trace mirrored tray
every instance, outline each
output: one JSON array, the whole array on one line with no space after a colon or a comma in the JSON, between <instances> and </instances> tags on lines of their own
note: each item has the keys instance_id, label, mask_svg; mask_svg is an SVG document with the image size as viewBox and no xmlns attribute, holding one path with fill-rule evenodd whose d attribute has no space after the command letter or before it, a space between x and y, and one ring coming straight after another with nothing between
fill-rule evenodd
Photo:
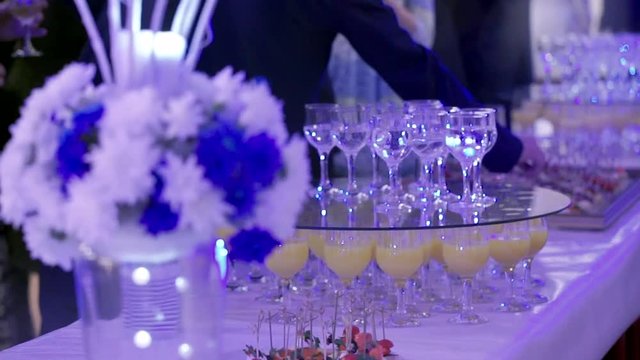
<instances>
[{"instance_id":1,"label":"mirrored tray","mask_svg":"<svg viewBox=\"0 0 640 360\"><path fill-rule=\"evenodd\" d=\"M343 202L334 200L328 201L310 200L306 203L297 223L298 229L325 230L413 230L431 228L443 228L497 224L524 220L551 215L559 212L569 207L571 202L569 197L559 192L541 187L519 187L508 184L498 186L485 186L485 193L496 198L496 203L490 207L476 208L461 213L449 210L445 203L425 209L415 208L407 212L390 214L378 211L374 211L377 207L377 202L370 199L350 208Z\"/></svg>"}]
</instances>

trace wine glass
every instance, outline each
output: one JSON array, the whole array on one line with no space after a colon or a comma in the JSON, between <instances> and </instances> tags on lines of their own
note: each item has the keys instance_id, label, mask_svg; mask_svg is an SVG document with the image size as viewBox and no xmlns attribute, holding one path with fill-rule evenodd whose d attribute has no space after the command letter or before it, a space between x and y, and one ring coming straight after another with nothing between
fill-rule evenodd
<instances>
[{"instance_id":1,"label":"wine glass","mask_svg":"<svg viewBox=\"0 0 640 360\"><path fill-rule=\"evenodd\" d=\"M304 267L308 260L309 254L309 248L305 239L299 236L295 236L275 248L268 256L265 262L266 267L280 278L279 287L279 292L281 296L282 307L282 311L275 315L273 321L290 323L296 320L295 312L287 311L291 309L290 296L291 281L296 274Z\"/></svg>"},{"instance_id":2,"label":"wine glass","mask_svg":"<svg viewBox=\"0 0 640 360\"><path fill-rule=\"evenodd\" d=\"M451 152L448 147L445 147L442 155L437 157L435 161L436 179L434 186L438 196L438 199L442 200L448 203L456 202L460 200L460 196L457 195L449 190L446 183L446 165L448 156ZM444 112L439 113L440 120L443 122L446 130L446 122L449 114L461 110L456 107L443 107Z\"/></svg>"},{"instance_id":3,"label":"wine glass","mask_svg":"<svg viewBox=\"0 0 640 360\"><path fill-rule=\"evenodd\" d=\"M361 104L357 106L363 120L369 123L370 136L367 143L372 157L372 178L369 187L369 194L373 196L378 196L382 193L385 186L384 182L379 173L379 157L373 147L373 131L379 123L381 118L379 104Z\"/></svg>"},{"instance_id":4,"label":"wine glass","mask_svg":"<svg viewBox=\"0 0 640 360\"><path fill-rule=\"evenodd\" d=\"M462 308L462 304L455 298L453 288L453 273L448 272L448 267L444 257L444 243L449 236L452 236L448 233L453 229L437 229L431 240L431 258L441 265L444 271L446 292L434 305L432 308L432 312L443 313L459 313Z\"/></svg>"},{"instance_id":5,"label":"wine glass","mask_svg":"<svg viewBox=\"0 0 640 360\"><path fill-rule=\"evenodd\" d=\"M444 141L444 125L441 117L439 113L442 112L442 104L438 101L425 103L417 103L409 102L407 103L411 133L411 146L414 153L419 157L421 164L421 170L419 179L416 187L418 198L416 202L417 206L421 208L429 206L431 202L438 199L439 192L434 191L433 176L436 159L445 155L447 150Z\"/></svg>"},{"instance_id":6,"label":"wine glass","mask_svg":"<svg viewBox=\"0 0 640 360\"><path fill-rule=\"evenodd\" d=\"M482 141L483 148L481 149L482 157L490 151L497 141L496 110L491 108L478 108L474 109L464 109L481 112L486 112L485 122L482 124L486 130L486 141ZM485 194L482 186L481 177L481 170L482 166L481 157L473 162L473 169L472 173L473 177L473 202L488 207L496 203L496 197L491 197Z\"/></svg>"},{"instance_id":7,"label":"wine glass","mask_svg":"<svg viewBox=\"0 0 640 360\"><path fill-rule=\"evenodd\" d=\"M333 187L329 178L329 162L329 154L335 145L335 140L333 132L333 128L332 119L335 114L334 109L338 106L334 104L305 104L306 115L305 124L303 128L304 134L308 142L318 151L320 162L320 181L317 187L311 191L311 196L319 199L328 198L338 193L338 189Z\"/></svg>"},{"instance_id":8,"label":"wine glass","mask_svg":"<svg viewBox=\"0 0 640 360\"><path fill-rule=\"evenodd\" d=\"M9 8L11 13L25 29L25 34L22 42L22 46L15 51L12 55L14 57L38 57L43 54L33 46L31 36L31 28L34 26L39 14L46 5L46 2L41 0L9 0Z\"/></svg>"},{"instance_id":9,"label":"wine glass","mask_svg":"<svg viewBox=\"0 0 640 360\"><path fill-rule=\"evenodd\" d=\"M406 204L403 198L404 194L399 176L399 164L411 153L410 138L410 132L403 112L397 108L389 107L383 111L382 118L380 122L373 132L373 146L376 153L384 160L388 167L389 171L389 177L390 191L381 207L382 211L397 209L409 210L410 206Z\"/></svg>"},{"instance_id":10,"label":"wine glass","mask_svg":"<svg viewBox=\"0 0 640 360\"><path fill-rule=\"evenodd\" d=\"M337 276L340 280L343 286L341 290L337 292L337 296L343 299L342 307L345 315L345 325L349 328L353 322L353 311L352 307L353 295L353 283L355 278L363 273L371 261L373 256L375 243L371 241L371 237L358 231L330 231L324 245L324 259L326 264ZM350 345L350 331L347 331L347 339L346 343Z\"/></svg>"},{"instance_id":11,"label":"wine glass","mask_svg":"<svg viewBox=\"0 0 640 360\"><path fill-rule=\"evenodd\" d=\"M337 106L332 111L336 113L333 117L334 136L336 140L337 147L344 153L347 158L348 182L348 186L342 193L344 200L357 203L368 198L366 194L359 191L355 173L355 160L357 155L368 142L370 136L370 132L368 119L361 117L357 107L353 106Z\"/></svg>"},{"instance_id":12,"label":"wine glass","mask_svg":"<svg viewBox=\"0 0 640 360\"><path fill-rule=\"evenodd\" d=\"M420 325L418 321L414 320L412 316L408 314L406 307L406 288L407 280L419 269L423 262L424 256L422 249L422 244L418 241L416 236L410 236L409 232L405 231L397 231L391 236L380 236L377 240L377 245L375 249L375 258L378 265L385 274L389 275L394 282L397 289L397 300L395 312L389 315L388 323L394 327L415 327Z\"/></svg>"},{"instance_id":13,"label":"wine glass","mask_svg":"<svg viewBox=\"0 0 640 360\"><path fill-rule=\"evenodd\" d=\"M518 222L505 224L503 232L499 234L495 234L490 240L490 254L493 259L502 266L507 284L508 296L498 306L497 311L504 312L521 312L530 310L531 306L521 297L516 295L514 290L515 276L515 268L518 263L529 254L531 239L527 222Z\"/></svg>"},{"instance_id":14,"label":"wine glass","mask_svg":"<svg viewBox=\"0 0 640 360\"><path fill-rule=\"evenodd\" d=\"M488 130L485 125L489 116L487 112L474 109L461 109L454 112L450 112L446 115L446 138L445 142L454 157L460 164L462 168L463 178L463 188L462 197L459 202L449 204L452 209L463 209L481 206L473 201L471 185L471 170L474 162L481 161L488 141Z\"/></svg>"},{"instance_id":15,"label":"wine glass","mask_svg":"<svg viewBox=\"0 0 640 360\"><path fill-rule=\"evenodd\" d=\"M540 304L548 302L548 298L536 292L532 288L532 279L531 275L533 259L542 249L546 244L548 237L548 226L545 218L537 218L535 219L529 220L529 228L531 236L531 240L529 252L524 259L524 298L529 302L533 304Z\"/></svg>"},{"instance_id":16,"label":"wine glass","mask_svg":"<svg viewBox=\"0 0 640 360\"><path fill-rule=\"evenodd\" d=\"M443 258L447 266L448 271L461 277L463 282L462 310L454 317L448 321L457 324L479 324L487 322L487 319L475 313L472 304L472 286L474 277L481 271L488 261L490 253L489 245L478 229L471 227L459 228L449 230L443 244Z\"/></svg>"}]
</instances>

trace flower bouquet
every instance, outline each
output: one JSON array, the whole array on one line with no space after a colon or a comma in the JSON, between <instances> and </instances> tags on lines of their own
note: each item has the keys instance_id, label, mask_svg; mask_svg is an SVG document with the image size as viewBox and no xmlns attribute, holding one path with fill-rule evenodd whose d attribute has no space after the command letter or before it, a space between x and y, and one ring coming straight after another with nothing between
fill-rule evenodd
<instances>
[{"instance_id":1,"label":"flower bouquet","mask_svg":"<svg viewBox=\"0 0 640 360\"><path fill-rule=\"evenodd\" d=\"M2 218L24 230L26 243L33 256L48 264L75 270L80 311L84 321L88 357L101 358L136 359L207 353L216 359L215 329L219 315L218 270L212 268L215 249L211 242L222 232L231 235L229 242L238 259L261 261L280 241L293 234L295 222L303 204L309 180L305 141L298 137L289 137L284 122L281 102L273 97L266 82L248 80L228 67L213 77L193 71L216 1L181 1L175 14L171 31L162 31L159 26L165 16L166 1L156 1L150 29L141 29L141 0L128 1L124 28L119 0L108 1L111 47L110 62L85 0L75 1L89 35L103 82L94 86L95 65L71 64L31 93L21 111L21 116L11 130L11 138L0 159L0 202Z\"/></svg>"}]
</instances>

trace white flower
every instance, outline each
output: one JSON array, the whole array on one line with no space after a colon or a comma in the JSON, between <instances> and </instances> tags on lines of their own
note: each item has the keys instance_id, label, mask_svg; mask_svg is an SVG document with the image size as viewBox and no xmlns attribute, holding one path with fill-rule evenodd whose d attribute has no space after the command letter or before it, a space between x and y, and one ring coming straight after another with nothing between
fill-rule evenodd
<instances>
[{"instance_id":1,"label":"white flower","mask_svg":"<svg viewBox=\"0 0 640 360\"><path fill-rule=\"evenodd\" d=\"M95 148L87 157L92 167L90 180L103 192L103 196L115 203L132 205L148 196L153 188L155 181L152 172L160 160L161 152L155 145L153 138L146 136L129 137L124 134L101 134L99 147Z\"/></svg>"},{"instance_id":2,"label":"white flower","mask_svg":"<svg viewBox=\"0 0 640 360\"><path fill-rule=\"evenodd\" d=\"M229 65L215 75L211 80L213 100L214 105L217 104L224 104L226 105L237 101L237 94L242 87L245 79L245 75L243 72L233 73L233 70Z\"/></svg>"},{"instance_id":3,"label":"white flower","mask_svg":"<svg viewBox=\"0 0 640 360\"><path fill-rule=\"evenodd\" d=\"M152 88L144 88L142 89L129 91L113 99L108 99L105 103L105 112L99 125L101 136L105 135L124 134L133 138L144 137L152 137L159 133L161 126L162 103L156 91Z\"/></svg>"},{"instance_id":4,"label":"white flower","mask_svg":"<svg viewBox=\"0 0 640 360\"><path fill-rule=\"evenodd\" d=\"M118 227L118 213L116 205L113 201L104 196L102 189L98 188L94 179L85 177L81 180L73 182L69 184L69 198L66 208L66 214L65 230L79 241L84 242L91 245L109 241L109 238Z\"/></svg>"},{"instance_id":5,"label":"white flower","mask_svg":"<svg viewBox=\"0 0 640 360\"><path fill-rule=\"evenodd\" d=\"M286 167L287 177L275 183L273 187L258 196L258 205L255 211L256 225L265 229L270 230L273 235L281 239L286 239L292 235L300 212L307 197L306 193L310 182L310 171L307 156L307 143L298 136L294 136L283 150L283 156Z\"/></svg>"},{"instance_id":6,"label":"white flower","mask_svg":"<svg viewBox=\"0 0 640 360\"><path fill-rule=\"evenodd\" d=\"M227 226L226 217L231 211L230 207L225 203L222 194L214 189L203 177L204 171L197 163L195 157L190 157L184 161L173 154L168 154L166 158L166 165L160 170L165 181L165 185L162 196L171 206L173 210L180 214L180 229L187 229L204 236L211 236L216 230Z\"/></svg>"},{"instance_id":7,"label":"white flower","mask_svg":"<svg viewBox=\"0 0 640 360\"><path fill-rule=\"evenodd\" d=\"M245 85L239 93L239 99L244 106L242 111L239 116L238 121L241 126L245 128L247 137L265 132L273 137L277 144L280 146L284 145L288 136L287 130L283 118L282 103L273 97L267 84L262 82Z\"/></svg>"},{"instance_id":8,"label":"white flower","mask_svg":"<svg viewBox=\"0 0 640 360\"><path fill-rule=\"evenodd\" d=\"M166 127L166 136L169 138L184 139L197 135L199 127L205 120L203 108L197 97L191 92L186 92L178 97L168 101L167 107L162 117Z\"/></svg>"},{"instance_id":9,"label":"white flower","mask_svg":"<svg viewBox=\"0 0 640 360\"><path fill-rule=\"evenodd\" d=\"M68 65L60 72L47 80L43 89L46 93L48 98L48 103L52 105L64 104L68 102L90 84L95 75L95 66L91 64L72 63Z\"/></svg>"},{"instance_id":10,"label":"white flower","mask_svg":"<svg viewBox=\"0 0 640 360\"><path fill-rule=\"evenodd\" d=\"M52 236L52 231L47 227L40 224L36 221L29 221L24 227L25 242L29 250L32 257L40 259L44 263L53 266L59 266L66 271L70 271L72 267L72 262L74 258L78 256L78 243L70 238L59 239Z\"/></svg>"}]
</instances>

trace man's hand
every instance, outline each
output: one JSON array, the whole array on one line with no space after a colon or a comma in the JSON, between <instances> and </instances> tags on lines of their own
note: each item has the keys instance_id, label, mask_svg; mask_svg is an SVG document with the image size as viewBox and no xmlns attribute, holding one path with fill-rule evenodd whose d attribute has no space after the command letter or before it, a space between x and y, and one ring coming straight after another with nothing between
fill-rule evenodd
<instances>
[{"instance_id":1,"label":"man's hand","mask_svg":"<svg viewBox=\"0 0 640 360\"><path fill-rule=\"evenodd\" d=\"M0 2L0 41L13 41L21 38L25 36L27 28L20 23L18 19L13 16L11 12L11 6L9 1ZM32 26L31 24L31 37L40 37L46 35L46 30L39 27L39 25L43 19L43 15L41 11L36 16ZM42 10L46 7L46 1L41 1L42 4L38 7Z\"/></svg>"},{"instance_id":2,"label":"man's hand","mask_svg":"<svg viewBox=\"0 0 640 360\"><path fill-rule=\"evenodd\" d=\"M523 171L526 175L536 176L545 168L546 164L545 155L538 145L536 139L532 137L523 137L522 139L523 146L523 150L517 165L519 169Z\"/></svg>"}]
</instances>

